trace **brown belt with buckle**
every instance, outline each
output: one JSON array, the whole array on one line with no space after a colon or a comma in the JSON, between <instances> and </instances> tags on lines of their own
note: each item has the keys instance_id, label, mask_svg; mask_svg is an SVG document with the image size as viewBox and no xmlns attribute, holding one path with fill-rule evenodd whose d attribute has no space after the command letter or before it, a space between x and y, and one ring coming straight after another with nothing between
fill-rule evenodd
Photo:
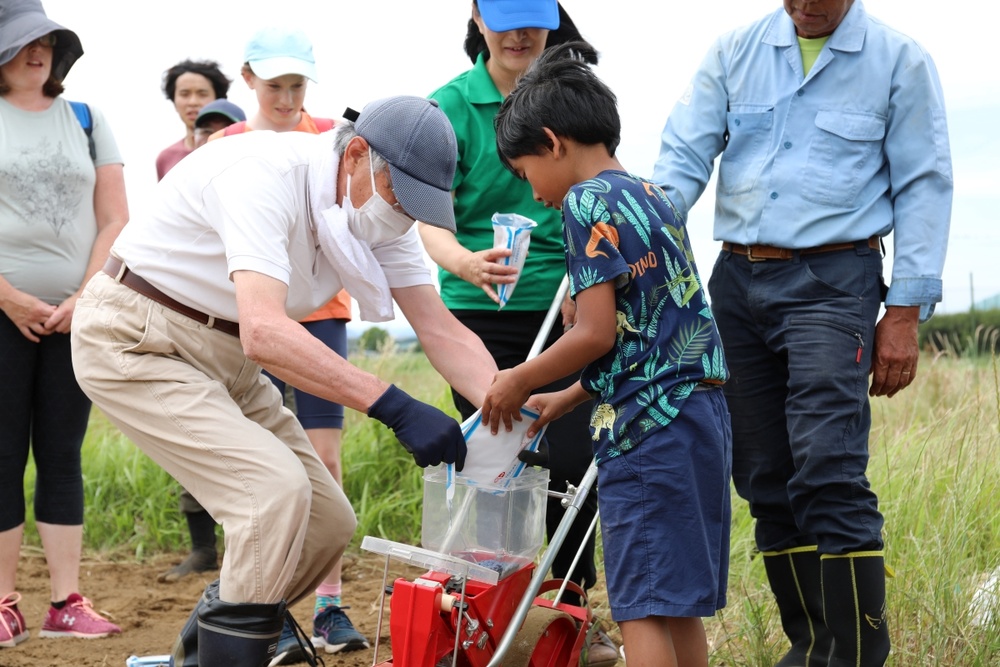
<instances>
[{"instance_id":1,"label":"brown belt with buckle","mask_svg":"<svg viewBox=\"0 0 1000 667\"><path fill-rule=\"evenodd\" d=\"M239 323L213 317L179 302L163 293L144 279L130 270L120 259L110 256L104 266L102 271L122 284L158 303L168 308L186 316L206 326L238 338L239 334Z\"/></svg>"},{"instance_id":2,"label":"brown belt with buckle","mask_svg":"<svg viewBox=\"0 0 1000 667\"><path fill-rule=\"evenodd\" d=\"M832 243L813 247L798 249L793 249L757 244L749 246L724 242L722 248L724 252L730 252L747 257L749 261L754 262L768 260L789 260L794 258L797 253L801 255L823 253L855 249L857 246L857 242ZM880 250L880 237L872 236L866 241L869 249Z\"/></svg>"}]
</instances>

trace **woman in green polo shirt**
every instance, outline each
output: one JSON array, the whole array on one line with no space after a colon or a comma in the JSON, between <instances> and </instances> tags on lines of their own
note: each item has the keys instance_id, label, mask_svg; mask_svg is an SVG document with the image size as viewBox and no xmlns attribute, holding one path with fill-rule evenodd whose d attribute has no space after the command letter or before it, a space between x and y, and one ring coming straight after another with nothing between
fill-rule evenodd
<instances>
[{"instance_id":1,"label":"woman in green polo shirt","mask_svg":"<svg viewBox=\"0 0 1000 667\"><path fill-rule=\"evenodd\" d=\"M431 94L454 126L459 146L458 167L453 187L457 233L420 224L420 234L430 257L438 264L442 299L458 319L480 336L502 370L524 362L563 279L565 264L561 214L534 201L531 186L508 173L497 156L493 117L518 77L548 46L583 38L557 0L476 0L463 48L475 65ZM552 490L565 491L566 483L579 484L592 458L589 423L592 406L588 403L547 427ZM496 263L511 251L494 249L493 213L520 213L539 224L531 233L530 251L510 301L500 310L495 286L515 281L516 269ZM596 510L596 493L590 493L552 567L554 577L565 578ZM588 589L596 582L593 535L570 579ZM615 645L602 634L589 650L588 665L613 665L618 658ZM547 510L547 531L551 538L564 511L558 499L550 499ZM564 323L554 325L545 346L551 345L572 321L572 302L564 304ZM465 419L478 409L453 391L454 404ZM578 378L570 377L540 391L552 391L566 387ZM565 595L564 602L579 603L573 596Z\"/></svg>"}]
</instances>

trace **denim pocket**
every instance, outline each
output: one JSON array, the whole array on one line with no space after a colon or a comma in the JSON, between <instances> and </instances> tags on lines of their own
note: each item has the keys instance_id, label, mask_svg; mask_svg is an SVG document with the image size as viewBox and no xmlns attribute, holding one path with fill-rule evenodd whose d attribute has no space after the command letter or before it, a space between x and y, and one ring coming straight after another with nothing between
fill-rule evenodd
<instances>
[{"instance_id":1,"label":"denim pocket","mask_svg":"<svg viewBox=\"0 0 1000 667\"><path fill-rule=\"evenodd\" d=\"M802 255L800 260L806 273L812 283L811 295L820 298L828 294L845 295L857 299L862 299L871 294L873 290L878 290L879 278L881 274L881 257L876 254L866 255L858 255L852 251L839 251L832 253L821 253L810 255Z\"/></svg>"}]
</instances>

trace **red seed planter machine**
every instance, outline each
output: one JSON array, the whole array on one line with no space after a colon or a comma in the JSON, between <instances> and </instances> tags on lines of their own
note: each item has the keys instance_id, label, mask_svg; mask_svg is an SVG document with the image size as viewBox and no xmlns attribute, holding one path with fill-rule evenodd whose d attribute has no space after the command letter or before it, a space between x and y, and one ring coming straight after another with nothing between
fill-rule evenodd
<instances>
[{"instance_id":1,"label":"red seed planter machine","mask_svg":"<svg viewBox=\"0 0 1000 667\"><path fill-rule=\"evenodd\" d=\"M386 556L373 665L381 667L573 667L586 663L585 648L597 628L584 591L570 581L544 579L598 473L593 462L578 487L570 486L566 494L548 493L548 470L529 468L500 486L479 485L448 474L444 467L425 471L421 548L366 536L361 548ZM567 511L536 566L535 560L543 545L547 496L560 497ZM537 356L558 313L567 285L564 281L528 358ZM427 570L412 580L401 577L390 583L387 576L393 560ZM379 642L389 597L389 626L392 658L379 663ZM581 606L557 602L566 591L579 595Z\"/></svg>"}]
</instances>

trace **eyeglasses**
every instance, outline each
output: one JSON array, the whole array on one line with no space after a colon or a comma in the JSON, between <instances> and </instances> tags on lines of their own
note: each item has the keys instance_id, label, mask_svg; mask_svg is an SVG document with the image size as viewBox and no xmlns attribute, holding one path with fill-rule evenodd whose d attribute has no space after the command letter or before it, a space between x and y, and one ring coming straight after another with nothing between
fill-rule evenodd
<instances>
[{"instance_id":1,"label":"eyeglasses","mask_svg":"<svg viewBox=\"0 0 1000 667\"><path fill-rule=\"evenodd\" d=\"M391 205L391 208L396 212L407 216L408 217L413 217L409 215L398 201L397 197L397 202ZM393 192L393 193L395 197L395 193Z\"/></svg>"},{"instance_id":2,"label":"eyeglasses","mask_svg":"<svg viewBox=\"0 0 1000 667\"><path fill-rule=\"evenodd\" d=\"M57 37L55 33L49 33L38 38L29 43L29 46L36 45L51 48L57 44Z\"/></svg>"}]
</instances>

